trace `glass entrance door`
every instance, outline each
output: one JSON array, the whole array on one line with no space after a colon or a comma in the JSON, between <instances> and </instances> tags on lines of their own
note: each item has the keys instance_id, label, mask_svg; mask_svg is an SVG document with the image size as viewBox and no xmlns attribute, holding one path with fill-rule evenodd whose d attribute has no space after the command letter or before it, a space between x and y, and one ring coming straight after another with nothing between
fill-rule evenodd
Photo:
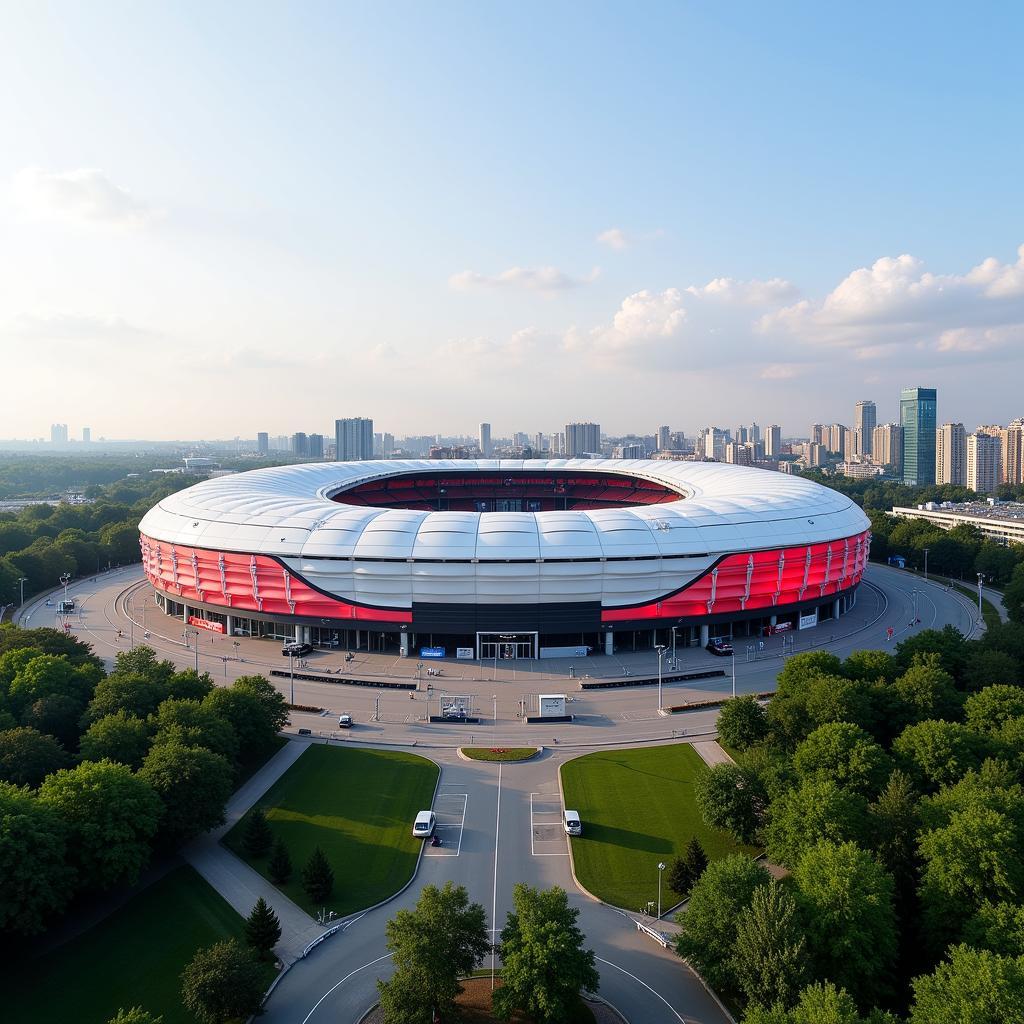
<instances>
[{"instance_id":1,"label":"glass entrance door","mask_svg":"<svg viewBox=\"0 0 1024 1024\"><path fill-rule=\"evenodd\" d=\"M507 634L485 633L477 633L477 657L486 660L503 660L532 659L537 656L537 633L511 633Z\"/></svg>"}]
</instances>

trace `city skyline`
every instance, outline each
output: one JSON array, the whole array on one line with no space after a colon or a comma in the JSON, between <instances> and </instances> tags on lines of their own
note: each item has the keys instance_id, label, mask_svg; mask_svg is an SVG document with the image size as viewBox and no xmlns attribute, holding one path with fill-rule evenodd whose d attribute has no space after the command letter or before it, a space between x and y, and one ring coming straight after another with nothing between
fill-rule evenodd
<instances>
[{"instance_id":1,"label":"city skyline","mask_svg":"<svg viewBox=\"0 0 1024 1024\"><path fill-rule=\"evenodd\" d=\"M870 14L837 32L827 10L788 20L750 4L741 18L685 5L652 6L650 20L599 7L582 23L571 11L533 7L541 33L521 10L401 6L387 19L371 9L313 7L297 18L257 6L242 20L189 3L120 11L112 34L100 4L13 8L0 47L9 87L0 98L6 131L0 166L0 344L16 380L0 412L0 437L45 436L51 422L90 423L96 436L172 438L187 415L192 436L228 437L269 427L253 401L270 393L283 430L319 409L325 425L355 403L399 434L427 421L447 434L484 418L496 424L597 419L614 433L640 421L734 422L750 408L791 432L863 397L922 380L940 389L964 421L1016 416L1007 382L1024 372L1024 235L1009 211L1022 142L1003 127L1015 108L1015 53L1022 13L1010 8L974 24L885 9L884 37ZM943 96L941 134L919 115Z\"/></svg>"}]
</instances>

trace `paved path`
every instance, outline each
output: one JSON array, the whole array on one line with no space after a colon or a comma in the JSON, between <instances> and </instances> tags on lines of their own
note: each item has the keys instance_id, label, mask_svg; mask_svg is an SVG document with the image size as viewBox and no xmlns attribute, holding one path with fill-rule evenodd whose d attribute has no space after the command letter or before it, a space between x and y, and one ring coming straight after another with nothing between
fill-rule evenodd
<instances>
[{"instance_id":1,"label":"paved path","mask_svg":"<svg viewBox=\"0 0 1024 1024\"><path fill-rule=\"evenodd\" d=\"M720 745L716 740L693 742L692 747L708 765L712 767L719 764L734 764L733 758Z\"/></svg>"},{"instance_id":2,"label":"paved path","mask_svg":"<svg viewBox=\"0 0 1024 1024\"><path fill-rule=\"evenodd\" d=\"M282 935L275 951L287 965L300 957L304 948L325 930L303 910L260 875L222 845L220 840L305 751L309 744L298 740L291 740L233 795L227 806L224 825L192 841L183 851L184 857L220 894L241 916L247 917L260 896L273 908L281 923Z\"/></svg>"}]
</instances>

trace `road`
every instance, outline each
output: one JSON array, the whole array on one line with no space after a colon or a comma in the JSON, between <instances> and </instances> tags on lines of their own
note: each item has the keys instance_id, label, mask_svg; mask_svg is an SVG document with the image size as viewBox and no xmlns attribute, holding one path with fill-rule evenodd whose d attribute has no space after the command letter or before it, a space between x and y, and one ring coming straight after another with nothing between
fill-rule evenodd
<instances>
[{"instance_id":1,"label":"road","mask_svg":"<svg viewBox=\"0 0 1024 1024\"><path fill-rule=\"evenodd\" d=\"M324 708L329 715L294 713L291 728L306 728L335 742L414 745L440 764L442 773L435 805L444 845L426 849L413 884L387 905L355 917L287 972L269 998L265 1021L289 1024L357 1022L376 997L376 980L392 971L384 940L384 923L400 908L413 906L424 884L455 880L486 908L492 927L499 930L511 905L513 884L561 885L581 912L580 924L598 958L602 995L637 1024L722 1023L729 1017L678 958L638 931L630 918L587 897L573 883L566 839L559 822L558 766L590 747L699 739L714 735L716 709L697 709L665 717L659 711L657 687L582 692L566 664L533 663L506 668L446 662L436 690L468 695L484 720L474 725L429 724L425 721L432 695L422 681L410 700L408 693L343 685L345 667L364 678L414 679L414 661L360 652L353 667L338 651L310 657L310 668L337 670L339 683L295 681L294 701ZM67 625L111 665L117 652L143 641L180 666L208 670L218 683L285 665L276 643L246 638L234 640L214 634L182 638L183 624L156 610L137 566L74 583L69 591L78 604ZM890 648L911 633L950 624L971 636L977 627L976 606L968 596L888 567L871 565L854 609L844 618L795 635L796 651L823 647L842 657L859 648ZM782 662L782 639L770 638L763 652L756 638L736 641L735 692L770 691ZM723 667L727 676L694 684L666 684L661 697L664 707L725 696L733 690L732 661L693 649L680 652L680 668ZM518 716L522 701L532 701L538 692L563 692L572 698L573 723L541 726L525 725ZM455 748L472 744L489 746L536 745L547 748L536 761L504 766L459 760ZM657 659L649 652L582 660L592 676L642 676L657 671ZM26 626L55 625L55 610L41 598L26 605L20 620ZM357 728L339 732L335 715L342 710L354 713ZM657 896L657 867L651 858L651 899ZM290 697L289 679L274 681Z\"/></svg>"}]
</instances>

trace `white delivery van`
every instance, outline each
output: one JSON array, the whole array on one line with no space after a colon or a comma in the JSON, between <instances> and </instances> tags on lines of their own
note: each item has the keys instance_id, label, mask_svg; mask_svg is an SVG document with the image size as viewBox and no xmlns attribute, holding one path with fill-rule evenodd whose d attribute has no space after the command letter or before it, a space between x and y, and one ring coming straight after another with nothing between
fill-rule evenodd
<instances>
[{"instance_id":1,"label":"white delivery van","mask_svg":"<svg viewBox=\"0 0 1024 1024\"><path fill-rule=\"evenodd\" d=\"M582 823L578 811L572 810L565 810L563 813L563 824L565 832L569 835L575 835L577 836L582 834Z\"/></svg>"},{"instance_id":2,"label":"white delivery van","mask_svg":"<svg viewBox=\"0 0 1024 1024\"><path fill-rule=\"evenodd\" d=\"M413 828L413 836L421 838L429 838L433 834L436 823L435 815L432 811L426 810L418 813L415 820Z\"/></svg>"}]
</instances>

